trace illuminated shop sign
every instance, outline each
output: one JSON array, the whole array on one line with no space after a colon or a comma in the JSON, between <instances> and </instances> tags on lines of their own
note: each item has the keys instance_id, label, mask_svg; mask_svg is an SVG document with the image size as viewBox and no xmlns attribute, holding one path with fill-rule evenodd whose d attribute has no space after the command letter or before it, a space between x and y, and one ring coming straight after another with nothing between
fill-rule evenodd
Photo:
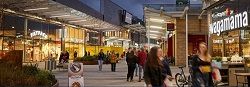
<instances>
[{"instance_id":1,"label":"illuminated shop sign","mask_svg":"<svg viewBox=\"0 0 250 87\"><path fill-rule=\"evenodd\" d=\"M46 34L41 31L35 31L31 33L30 34L31 37L38 36L40 36L45 39L48 37L47 34Z\"/></svg>"},{"instance_id":2,"label":"illuminated shop sign","mask_svg":"<svg viewBox=\"0 0 250 87\"><path fill-rule=\"evenodd\" d=\"M244 11L244 12L236 14L237 15L230 16L219 21L214 22L211 24L209 26L210 33L220 35L222 31L223 32L229 30L231 30L239 28L248 26L248 15L247 11Z\"/></svg>"}]
</instances>

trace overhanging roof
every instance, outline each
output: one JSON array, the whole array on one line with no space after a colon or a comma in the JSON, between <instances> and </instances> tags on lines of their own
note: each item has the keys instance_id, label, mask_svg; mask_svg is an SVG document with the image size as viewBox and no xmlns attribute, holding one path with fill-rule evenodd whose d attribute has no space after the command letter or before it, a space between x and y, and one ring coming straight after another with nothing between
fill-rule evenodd
<instances>
[{"instance_id":1,"label":"overhanging roof","mask_svg":"<svg viewBox=\"0 0 250 87\"><path fill-rule=\"evenodd\" d=\"M5 10L3 11L10 13L22 13L31 15L36 16L40 18L50 19L55 20L62 23L66 23L69 24L86 28L94 30L115 30L120 29L120 27L101 20L99 19L82 12L69 7L54 1L55 0L0 0L1 4L1 8L2 6Z\"/></svg>"}]
</instances>

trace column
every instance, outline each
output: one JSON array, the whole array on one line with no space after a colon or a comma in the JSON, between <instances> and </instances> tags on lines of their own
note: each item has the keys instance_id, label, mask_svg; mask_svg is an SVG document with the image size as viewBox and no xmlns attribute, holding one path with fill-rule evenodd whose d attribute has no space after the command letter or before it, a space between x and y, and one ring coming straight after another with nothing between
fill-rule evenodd
<instances>
[{"instance_id":1,"label":"column","mask_svg":"<svg viewBox=\"0 0 250 87\"><path fill-rule=\"evenodd\" d=\"M26 57L26 44L28 36L28 19L26 17L24 20L24 43L23 56L23 63L25 61Z\"/></svg>"}]
</instances>

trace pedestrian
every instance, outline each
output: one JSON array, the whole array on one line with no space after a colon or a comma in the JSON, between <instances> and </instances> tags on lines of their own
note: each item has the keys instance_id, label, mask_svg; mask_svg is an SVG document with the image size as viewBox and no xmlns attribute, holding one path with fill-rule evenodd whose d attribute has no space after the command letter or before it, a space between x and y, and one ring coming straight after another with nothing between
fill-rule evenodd
<instances>
[{"instance_id":1,"label":"pedestrian","mask_svg":"<svg viewBox=\"0 0 250 87\"><path fill-rule=\"evenodd\" d=\"M147 54L145 49L143 48L141 48L141 50L138 54L138 58L139 72L139 82L141 82L142 78L142 72L144 67L145 61L146 63Z\"/></svg>"},{"instance_id":2,"label":"pedestrian","mask_svg":"<svg viewBox=\"0 0 250 87\"><path fill-rule=\"evenodd\" d=\"M88 55L86 56L90 56L90 52L88 50Z\"/></svg>"},{"instance_id":3,"label":"pedestrian","mask_svg":"<svg viewBox=\"0 0 250 87\"><path fill-rule=\"evenodd\" d=\"M99 71L102 71L103 60L105 56L103 52L103 49L101 49L98 55L98 61Z\"/></svg>"},{"instance_id":4,"label":"pedestrian","mask_svg":"<svg viewBox=\"0 0 250 87\"><path fill-rule=\"evenodd\" d=\"M77 56L77 52L75 50L74 55L74 60L76 60Z\"/></svg>"},{"instance_id":5,"label":"pedestrian","mask_svg":"<svg viewBox=\"0 0 250 87\"><path fill-rule=\"evenodd\" d=\"M112 51L110 56L111 70L113 72L117 71L116 70L116 64L117 58L114 51Z\"/></svg>"},{"instance_id":6,"label":"pedestrian","mask_svg":"<svg viewBox=\"0 0 250 87\"><path fill-rule=\"evenodd\" d=\"M67 50L65 56L66 56L65 63L68 63L69 59L69 52Z\"/></svg>"},{"instance_id":7,"label":"pedestrian","mask_svg":"<svg viewBox=\"0 0 250 87\"><path fill-rule=\"evenodd\" d=\"M135 75L136 76L138 76L138 66L139 68L138 63L138 51L134 46L133 50L136 60Z\"/></svg>"},{"instance_id":8,"label":"pedestrian","mask_svg":"<svg viewBox=\"0 0 250 87\"><path fill-rule=\"evenodd\" d=\"M63 60L64 52L61 52L60 55L59 59L59 63L60 63L64 62L61 60Z\"/></svg>"},{"instance_id":9,"label":"pedestrian","mask_svg":"<svg viewBox=\"0 0 250 87\"><path fill-rule=\"evenodd\" d=\"M136 62L136 56L135 55L133 50L132 52L132 50L129 46L128 51L126 54L126 60L128 68L127 78L127 82L128 81L132 82L133 80L134 72L136 65L137 60Z\"/></svg>"},{"instance_id":10,"label":"pedestrian","mask_svg":"<svg viewBox=\"0 0 250 87\"><path fill-rule=\"evenodd\" d=\"M85 51L84 56L87 56L87 51Z\"/></svg>"},{"instance_id":11,"label":"pedestrian","mask_svg":"<svg viewBox=\"0 0 250 87\"><path fill-rule=\"evenodd\" d=\"M150 50L147 60L145 64L144 76L145 82L147 86L148 87L163 87L168 85L163 82L167 79L171 80L173 79L170 75L168 79L167 77L168 75L167 71L168 72L172 73L171 72L169 67L169 72L167 68L168 67L170 66L166 66L165 62L164 64L164 59L162 55L162 49L158 47L152 47Z\"/></svg>"},{"instance_id":12,"label":"pedestrian","mask_svg":"<svg viewBox=\"0 0 250 87\"><path fill-rule=\"evenodd\" d=\"M193 72L192 75L193 75L192 79L192 83L193 87L212 87L213 85L212 74L211 57L209 53L208 54L207 45L205 42L200 42L198 46L198 51L196 56L195 54L192 58L192 68Z\"/></svg>"}]
</instances>

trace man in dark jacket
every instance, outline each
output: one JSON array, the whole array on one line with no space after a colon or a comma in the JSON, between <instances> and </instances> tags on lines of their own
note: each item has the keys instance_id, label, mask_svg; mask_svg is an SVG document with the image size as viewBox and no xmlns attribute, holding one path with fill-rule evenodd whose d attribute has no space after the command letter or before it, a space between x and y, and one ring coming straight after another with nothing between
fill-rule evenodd
<instances>
[{"instance_id":1,"label":"man in dark jacket","mask_svg":"<svg viewBox=\"0 0 250 87\"><path fill-rule=\"evenodd\" d=\"M132 83L133 79L134 71L136 67L136 63L137 61L136 57L134 53L135 52L130 49L132 48L129 48L127 53L126 54L126 60L128 67L127 80L128 82L130 80Z\"/></svg>"},{"instance_id":2,"label":"man in dark jacket","mask_svg":"<svg viewBox=\"0 0 250 87\"><path fill-rule=\"evenodd\" d=\"M103 60L105 56L103 52L103 49L101 49L98 55L98 59L99 71L102 71Z\"/></svg>"}]
</instances>

